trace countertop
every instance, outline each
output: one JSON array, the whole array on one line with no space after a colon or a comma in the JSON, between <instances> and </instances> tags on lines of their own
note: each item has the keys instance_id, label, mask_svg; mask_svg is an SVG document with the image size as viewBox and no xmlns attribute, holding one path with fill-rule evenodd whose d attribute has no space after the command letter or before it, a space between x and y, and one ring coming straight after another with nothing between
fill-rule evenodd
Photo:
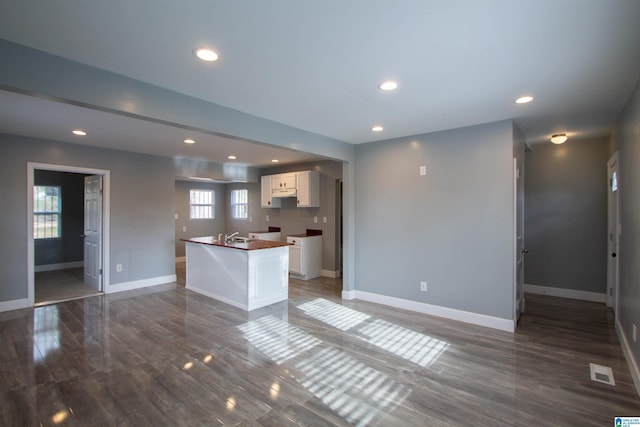
<instances>
[{"instance_id":1,"label":"countertop","mask_svg":"<svg viewBox=\"0 0 640 427\"><path fill-rule=\"evenodd\" d=\"M197 237L186 239L181 239L182 241L192 243L204 244L214 246L224 247L232 249L247 250L256 250L276 248L276 247L291 246L291 243L260 240L256 240L245 242L219 242L215 236L205 236L203 237Z\"/></svg>"}]
</instances>

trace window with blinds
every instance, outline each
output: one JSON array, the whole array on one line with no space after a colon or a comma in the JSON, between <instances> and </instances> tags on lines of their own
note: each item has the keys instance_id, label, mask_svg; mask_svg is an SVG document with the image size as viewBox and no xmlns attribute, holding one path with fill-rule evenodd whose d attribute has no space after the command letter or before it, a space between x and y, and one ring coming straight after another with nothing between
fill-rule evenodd
<instances>
[{"instance_id":1,"label":"window with blinds","mask_svg":"<svg viewBox=\"0 0 640 427\"><path fill-rule=\"evenodd\" d=\"M215 208L214 199L214 190L196 190L192 189L190 192L190 219L214 219L214 206Z\"/></svg>"},{"instance_id":2,"label":"window with blinds","mask_svg":"<svg viewBox=\"0 0 640 427\"><path fill-rule=\"evenodd\" d=\"M248 219L248 189L238 189L236 190L232 190L231 195L231 215L233 219Z\"/></svg>"},{"instance_id":3,"label":"window with blinds","mask_svg":"<svg viewBox=\"0 0 640 427\"><path fill-rule=\"evenodd\" d=\"M34 186L34 239L52 239L61 237L61 218L62 210L61 187L57 186Z\"/></svg>"}]
</instances>

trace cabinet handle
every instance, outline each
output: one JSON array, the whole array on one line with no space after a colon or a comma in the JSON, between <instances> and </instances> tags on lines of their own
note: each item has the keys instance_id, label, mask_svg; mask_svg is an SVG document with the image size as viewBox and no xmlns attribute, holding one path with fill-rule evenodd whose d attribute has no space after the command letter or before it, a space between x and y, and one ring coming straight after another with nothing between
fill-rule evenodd
<instances>
[{"instance_id":1,"label":"cabinet handle","mask_svg":"<svg viewBox=\"0 0 640 427\"><path fill-rule=\"evenodd\" d=\"M270 202L269 200L267 204L270 205L271 204L271 200Z\"/></svg>"}]
</instances>

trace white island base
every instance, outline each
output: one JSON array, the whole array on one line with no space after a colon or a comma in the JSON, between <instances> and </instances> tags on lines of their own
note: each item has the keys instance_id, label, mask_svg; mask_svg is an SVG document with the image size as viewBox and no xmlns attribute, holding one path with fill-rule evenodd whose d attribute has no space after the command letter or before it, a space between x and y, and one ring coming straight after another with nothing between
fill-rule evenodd
<instances>
[{"instance_id":1,"label":"white island base","mask_svg":"<svg viewBox=\"0 0 640 427\"><path fill-rule=\"evenodd\" d=\"M283 246L254 250L243 250L235 247L197 243L186 241L186 288L193 291L245 310L249 311L288 299L288 284L289 246Z\"/></svg>"}]
</instances>

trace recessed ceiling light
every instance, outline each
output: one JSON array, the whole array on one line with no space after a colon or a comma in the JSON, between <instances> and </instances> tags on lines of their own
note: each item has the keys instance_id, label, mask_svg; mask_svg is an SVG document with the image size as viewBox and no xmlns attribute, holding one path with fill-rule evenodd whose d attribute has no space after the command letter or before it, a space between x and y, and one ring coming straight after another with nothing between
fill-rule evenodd
<instances>
[{"instance_id":1,"label":"recessed ceiling light","mask_svg":"<svg viewBox=\"0 0 640 427\"><path fill-rule=\"evenodd\" d=\"M272 159L271 162L273 163L277 163L280 161L277 159Z\"/></svg>"},{"instance_id":2,"label":"recessed ceiling light","mask_svg":"<svg viewBox=\"0 0 640 427\"><path fill-rule=\"evenodd\" d=\"M567 138L566 134L554 134L550 139L550 141L554 144L561 144L567 141L568 137Z\"/></svg>"},{"instance_id":3,"label":"recessed ceiling light","mask_svg":"<svg viewBox=\"0 0 640 427\"><path fill-rule=\"evenodd\" d=\"M184 139L184 143L189 144L194 144L195 142L195 140L190 138L186 138L188 139Z\"/></svg>"},{"instance_id":4,"label":"recessed ceiling light","mask_svg":"<svg viewBox=\"0 0 640 427\"><path fill-rule=\"evenodd\" d=\"M384 128L381 126L375 126L370 129L375 132L379 132L383 130Z\"/></svg>"},{"instance_id":5,"label":"recessed ceiling light","mask_svg":"<svg viewBox=\"0 0 640 427\"><path fill-rule=\"evenodd\" d=\"M394 90L398 88L398 83L394 81L385 81L378 86L378 88L384 91L390 91Z\"/></svg>"},{"instance_id":6,"label":"recessed ceiling light","mask_svg":"<svg viewBox=\"0 0 640 427\"><path fill-rule=\"evenodd\" d=\"M518 104L523 104L531 102L533 99L533 97L531 96L523 96L519 98L517 98L515 102Z\"/></svg>"},{"instance_id":7,"label":"recessed ceiling light","mask_svg":"<svg viewBox=\"0 0 640 427\"><path fill-rule=\"evenodd\" d=\"M218 60L219 56L216 52L210 49L206 48L199 48L194 51L195 55L200 59L204 61L212 62Z\"/></svg>"},{"instance_id":8,"label":"recessed ceiling light","mask_svg":"<svg viewBox=\"0 0 640 427\"><path fill-rule=\"evenodd\" d=\"M237 159L238 158L234 155L230 155L229 154L228 159L233 160Z\"/></svg>"},{"instance_id":9,"label":"recessed ceiling light","mask_svg":"<svg viewBox=\"0 0 640 427\"><path fill-rule=\"evenodd\" d=\"M86 136L87 134L84 130L78 129L76 129L72 131L73 134L79 136Z\"/></svg>"}]
</instances>

